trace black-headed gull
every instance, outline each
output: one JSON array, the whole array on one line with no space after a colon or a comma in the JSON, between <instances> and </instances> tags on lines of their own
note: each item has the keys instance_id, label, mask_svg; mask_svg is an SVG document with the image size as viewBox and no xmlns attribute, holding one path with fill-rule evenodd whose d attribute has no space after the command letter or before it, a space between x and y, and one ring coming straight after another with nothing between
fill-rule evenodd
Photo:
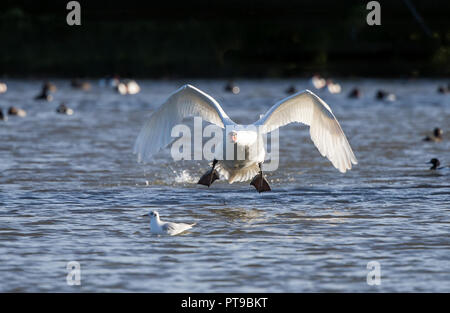
<instances>
[{"instance_id":1,"label":"black-headed gull","mask_svg":"<svg viewBox=\"0 0 450 313\"><path fill-rule=\"evenodd\" d=\"M160 214L156 211L152 211L149 213L150 219L150 232L153 234L164 235L168 235L173 236L181 233L187 230L192 228L196 223L190 224L180 223L164 222L160 220Z\"/></svg>"},{"instance_id":2,"label":"black-headed gull","mask_svg":"<svg viewBox=\"0 0 450 313\"><path fill-rule=\"evenodd\" d=\"M270 187L263 175L261 167L265 157L265 150L263 142L263 135L290 123L297 122L310 126L311 139L321 154L329 159L335 168L344 173L352 168L352 164L357 164L357 160L345 135L330 108L323 100L309 90L301 91L278 102L264 115L252 125L238 125L229 118L217 101L207 94L191 85L185 85L173 93L152 115L142 128L135 142L134 153L138 154L138 161L147 160L155 153L172 142L171 131L174 126L181 123L185 117L198 116L209 122L217 125L227 132L223 137L224 143L227 141L236 147L246 152L244 159L235 157L213 160L212 168L202 177L198 183L209 187L219 177L225 178L229 183L252 180L251 183L259 192L270 191ZM223 144L226 150L231 144ZM246 153L251 150L255 153Z\"/></svg>"}]
</instances>

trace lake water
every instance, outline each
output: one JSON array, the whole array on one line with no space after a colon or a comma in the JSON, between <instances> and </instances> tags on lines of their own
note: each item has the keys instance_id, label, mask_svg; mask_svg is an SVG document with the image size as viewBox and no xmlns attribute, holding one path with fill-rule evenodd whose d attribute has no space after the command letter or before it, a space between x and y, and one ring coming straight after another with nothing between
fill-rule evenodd
<instances>
[{"instance_id":1,"label":"lake water","mask_svg":"<svg viewBox=\"0 0 450 313\"><path fill-rule=\"evenodd\" d=\"M283 91L293 83L299 89L312 88L307 80L238 80L241 91L237 96L224 91L225 80L140 81L141 93L131 96L122 96L92 80L93 87L88 93L72 89L68 80L54 79L57 91L52 102L33 101L43 82L35 80L7 80L8 92L0 95L0 107L4 110L11 105L27 110L26 118L11 117L0 125L0 292L362 292L450 292L450 175L429 170L428 160L437 156L443 165L450 165L450 96L436 93L437 86L448 82L441 80L342 80L343 92L334 96L325 91L316 91L331 107L346 134L359 162L350 172L341 175L317 150L309 138L309 130L304 125L291 125L280 130L280 165L277 171L267 173L273 192L258 194L249 182L231 184L217 180L209 189L195 183L208 168L208 161L172 162L169 149L163 150L148 164L138 164L132 152L134 141L146 119L172 92L185 83L193 84L216 98L231 118L240 123L252 123L273 104L287 95ZM149 217L141 216L156 208L165 220L198 223L191 231L175 237L158 237L149 233ZM69 286L66 281L68 261L78 261L81 267L81 286ZM377 261L381 272L381 285L367 285L367 263ZM398 98L396 102L378 102L373 97L379 87L394 92ZM444 129L444 141L438 143L421 141L435 126ZM59 115L54 111L61 101L76 111L72 116ZM347 94L356 85L364 92L360 100L347 99Z\"/></svg>"}]
</instances>

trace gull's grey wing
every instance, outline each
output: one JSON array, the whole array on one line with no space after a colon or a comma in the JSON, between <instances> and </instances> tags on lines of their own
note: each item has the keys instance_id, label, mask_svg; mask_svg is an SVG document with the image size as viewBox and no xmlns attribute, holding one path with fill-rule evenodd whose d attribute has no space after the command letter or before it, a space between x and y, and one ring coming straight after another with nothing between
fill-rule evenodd
<instances>
[{"instance_id":1,"label":"gull's grey wing","mask_svg":"<svg viewBox=\"0 0 450 313\"><path fill-rule=\"evenodd\" d=\"M188 225L190 224L178 223L166 222L162 227L163 231L170 235L175 235L184 231L191 228L194 224Z\"/></svg>"},{"instance_id":2,"label":"gull's grey wing","mask_svg":"<svg viewBox=\"0 0 450 313\"><path fill-rule=\"evenodd\" d=\"M168 223L166 223L162 226L162 230L165 232L169 233L173 232L177 230L177 225L174 223L166 222Z\"/></svg>"}]
</instances>

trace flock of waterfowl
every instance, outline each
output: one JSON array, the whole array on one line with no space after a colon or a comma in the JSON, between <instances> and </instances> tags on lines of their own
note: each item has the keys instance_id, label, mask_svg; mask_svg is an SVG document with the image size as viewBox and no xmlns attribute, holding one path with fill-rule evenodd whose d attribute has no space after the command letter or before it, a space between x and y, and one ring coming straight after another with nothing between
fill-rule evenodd
<instances>
[{"instance_id":1,"label":"flock of waterfowl","mask_svg":"<svg viewBox=\"0 0 450 313\"><path fill-rule=\"evenodd\" d=\"M341 89L338 85L331 80L322 78L318 75L314 75L311 80L315 88L320 89L327 87L330 93L339 93ZM385 90L379 89L375 94L375 100L394 102L397 98L394 93ZM426 136L422 141L435 142L441 142L443 139L443 129L436 127L431 134ZM433 158L427 163L432 164L429 170L441 170L448 167L440 167L440 162L438 158ZM361 90L355 87L349 92L348 97L353 99L362 98L363 95ZM450 93L450 84L438 86L437 92L441 94L446 94ZM296 92L295 87L291 86L285 92L290 93Z\"/></svg>"},{"instance_id":2,"label":"flock of waterfowl","mask_svg":"<svg viewBox=\"0 0 450 313\"><path fill-rule=\"evenodd\" d=\"M322 77L318 74L316 74L311 77L310 83L316 90L325 89L332 94L336 94L342 91L340 84L335 82L331 79ZM393 93L382 89L376 91L374 98L377 100L382 101L393 102L397 100L397 96ZM443 139L443 130L437 126L432 132L423 139L423 141L432 142L441 142ZM234 94L238 94L240 90L239 86L230 80L226 85L224 90ZM355 99L363 98L363 94L360 88L355 87L347 94L348 98ZM427 163L432 164L429 170L435 170L450 169L450 167L440 167L440 162L438 158L433 158ZM449 84L438 86L437 93L444 94L450 93L450 82ZM290 85L285 89L285 93L289 95L296 94L299 90L294 85Z\"/></svg>"},{"instance_id":3,"label":"flock of waterfowl","mask_svg":"<svg viewBox=\"0 0 450 313\"><path fill-rule=\"evenodd\" d=\"M108 87L114 90L121 95L136 94L140 92L140 87L136 81L128 79L121 80L116 76L112 78L101 79L99 82L99 87ZM52 82L44 82L40 91L34 98L35 101L44 101L49 102L53 101L53 93L57 92L57 88ZM1 107L0 110L0 121L7 121L8 116L24 117L28 114L24 109L14 106L10 106L5 113ZM92 89L91 83L78 79L73 79L70 84L73 89L84 91L88 91ZM69 115L74 114L74 110L70 108L63 102L57 106L55 111L60 114ZM0 94L6 93L8 89L6 83L0 81Z\"/></svg>"},{"instance_id":4,"label":"flock of waterfowl","mask_svg":"<svg viewBox=\"0 0 450 313\"><path fill-rule=\"evenodd\" d=\"M100 79L98 83L100 87L107 87L115 90L118 94L125 95L132 95L140 92L140 86L136 81L129 79L125 79L121 80L117 75L111 78ZM323 89L333 94L339 93L343 90L340 85L332 80L324 78L317 74L312 77L310 82L313 87L318 90ZM56 92L57 88L53 83L48 82L44 82L41 89L40 93L34 97L34 101L53 101L52 94ZM0 107L0 121L7 121L9 116L22 117L26 117L27 113L24 109L14 106L10 106L5 112ZM424 141L437 143L443 141L443 129L436 127L431 133L422 140ZM70 84L72 88L83 91L89 91L92 87L90 82L85 81L78 79L73 79ZM378 90L375 94L375 99L385 101L396 101L396 94L383 90ZM70 108L64 103L60 103L55 110L58 114L70 115L74 114L74 110ZM225 85L224 90L233 94L240 94L240 88L235 82L230 81ZM348 94L348 98L360 98L364 95L361 90L355 87ZM439 170L447 167L441 167L439 159L433 158L428 163L432 164L429 170ZM446 94L450 93L450 84L438 86L437 93ZM290 95L299 92L294 85L290 85L284 91ZM0 82L0 94L6 93L8 89L6 82Z\"/></svg>"}]
</instances>

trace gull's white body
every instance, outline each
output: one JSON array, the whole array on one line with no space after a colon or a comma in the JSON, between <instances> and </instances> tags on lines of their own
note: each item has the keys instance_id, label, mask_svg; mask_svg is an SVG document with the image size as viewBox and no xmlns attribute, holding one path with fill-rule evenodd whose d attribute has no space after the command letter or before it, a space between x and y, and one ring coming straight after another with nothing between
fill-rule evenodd
<instances>
[{"instance_id":1,"label":"gull's white body","mask_svg":"<svg viewBox=\"0 0 450 313\"><path fill-rule=\"evenodd\" d=\"M258 121L251 125L238 125L232 121L217 102L210 96L198 89L190 85L184 85L170 96L167 100L150 118L143 127L135 143L134 151L138 156L138 161L147 160L155 153L172 142L171 131L174 126L182 122L185 117L192 116L197 116L224 129L224 147L227 147L227 139L229 142L229 131L237 132L235 149L240 148L254 153L245 153L245 159L236 158L219 160L216 168L221 175L231 183L238 181L246 181L252 179L260 170L258 164L264 161L265 153L262 135L293 122L298 122L310 126L311 139L321 154L329 159L338 170L343 173L351 169L352 164L357 164L356 158L339 124L328 105L316 95L308 90L297 93L278 102L264 115ZM226 151L219 151L215 153L225 155Z\"/></svg>"},{"instance_id":2,"label":"gull's white body","mask_svg":"<svg viewBox=\"0 0 450 313\"><path fill-rule=\"evenodd\" d=\"M152 234L163 235L168 235L173 236L181 233L187 230L192 228L195 224L176 223L168 222L164 222L160 220L159 212L153 211L150 214L150 231Z\"/></svg>"}]
</instances>

